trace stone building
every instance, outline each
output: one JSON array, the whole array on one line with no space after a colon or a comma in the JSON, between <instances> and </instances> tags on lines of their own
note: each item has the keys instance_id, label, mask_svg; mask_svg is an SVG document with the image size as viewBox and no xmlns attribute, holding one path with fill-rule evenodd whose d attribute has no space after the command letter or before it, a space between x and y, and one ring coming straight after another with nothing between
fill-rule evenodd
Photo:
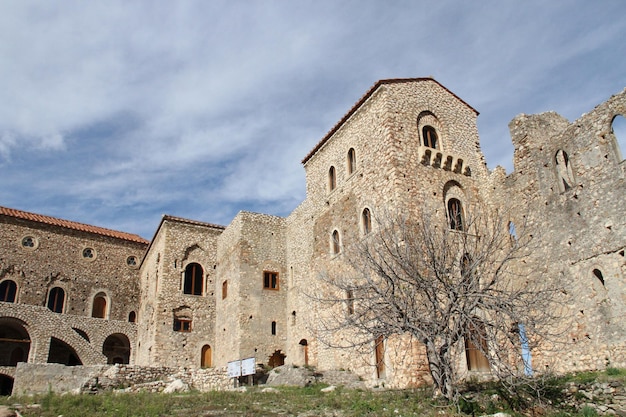
<instances>
[{"instance_id":1,"label":"stone building","mask_svg":"<svg viewBox=\"0 0 626 417\"><path fill-rule=\"evenodd\" d=\"M413 386L429 380L422 349L399 338L376 341L366 353L326 347L317 336L314 322L320 313L309 293L321 271L343 271L342 249L376 229L375 214L396 210L417 213L424 209L437 214L443 224L456 228L462 213L485 204L510 213L512 223L528 223L542 230L537 251L530 256L534 273L559 281L574 297L569 305L564 340L570 348L554 362L560 370L601 368L610 364L626 367L626 259L626 237L624 208L626 166L612 128L615 118L626 116L626 89L572 123L555 113L516 117L510 125L514 147L514 171L507 175L501 167L489 172L479 144L476 110L432 78L382 80L376 83L302 160L306 175L306 199L286 218L241 211L227 227L165 215L150 243L137 236L10 209L0 208L0 313L0 370L4 384L10 384L16 362L60 362L68 365L123 362L140 365L196 368L225 366L229 361L254 357L259 364L274 366L285 363L314 365L320 369L350 369L372 385ZM469 373L471 357L460 354L460 368Z\"/></svg>"}]
</instances>

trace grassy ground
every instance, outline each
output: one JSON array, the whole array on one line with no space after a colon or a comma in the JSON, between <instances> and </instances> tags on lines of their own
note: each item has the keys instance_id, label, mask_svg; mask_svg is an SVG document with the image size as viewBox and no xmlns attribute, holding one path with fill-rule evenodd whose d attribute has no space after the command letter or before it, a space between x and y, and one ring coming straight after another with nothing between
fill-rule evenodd
<instances>
[{"instance_id":1,"label":"grassy ground","mask_svg":"<svg viewBox=\"0 0 626 417\"><path fill-rule=\"evenodd\" d=\"M465 415L454 407L432 399L429 389L415 390L375 391L350 390L339 388L332 392L324 393L320 391L323 386L312 386L307 388L280 387L274 392L262 392L262 388L254 387L245 392L222 392L174 394L152 394L148 393L128 394L107 393L95 395L61 395L49 394L44 396L17 398L0 396L0 404L5 404L18 409L22 416L80 417L93 416L164 416L179 417L202 416L287 416L311 417L316 416L339 416L343 417L360 416L435 416L439 417ZM513 415L541 415L546 417L585 416L595 416L595 411L583 408L577 411L556 406L539 410L535 406L518 412L507 411L508 405L502 399L495 400L492 390L497 389L493 386L484 388L485 395L474 395L472 408L464 410L471 415L489 414L504 410ZM620 370L607 373L586 373L560 378L554 381L556 388L563 386L569 381L618 380L626 384L626 371ZM554 395L560 395L557 388Z\"/></svg>"}]
</instances>

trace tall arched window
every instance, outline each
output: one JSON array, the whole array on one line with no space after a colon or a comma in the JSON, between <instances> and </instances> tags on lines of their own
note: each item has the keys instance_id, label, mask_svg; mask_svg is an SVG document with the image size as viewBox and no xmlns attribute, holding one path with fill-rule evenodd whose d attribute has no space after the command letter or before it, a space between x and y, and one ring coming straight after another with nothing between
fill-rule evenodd
<instances>
[{"instance_id":1,"label":"tall arched window","mask_svg":"<svg viewBox=\"0 0 626 417\"><path fill-rule=\"evenodd\" d=\"M355 172L356 170L356 156L354 148L352 148L348 151L347 158L347 170L349 175Z\"/></svg>"},{"instance_id":2,"label":"tall arched window","mask_svg":"<svg viewBox=\"0 0 626 417\"><path fill-rule=\"evenodd\" d=\"M339 254L341 249L341 245L339 232L335 229L332 233L331 240L331 248L332 254Z\"/></svg>"},{"instance_id":3,"label":"tall arched window","mask_svg":"<svg viewBox=\"0 0 626 417\"><path fill-rule=\"evenodd\" d=\"M422 130L423 142L423 146L435 149L438 149L438 139L437 134L435 130L432 126L424 126Z\"/></svg>"},{"instance_id":4,"label":"tall arched window","mask_svg":"<svg viewBox=\"0 0 626 417\"><path fill-rule=\"evenodd\" d=\"M449 224L450 229L455 230L464 231L463 218L463 212L461 203L457 198L452 198L448 200L447 209Z\"/></svg>"},{"instance_id":5,"label":"tall arched window","mask_svg":"<svg viewBox=\"0 0 626 417\"><path fill-rule=\"evenodd\" d=\"M361 220L363 231L363 233L366 235L370 233L371 231L371 214L370 209L366 208L362 211Z\"/></svg>"},{"instance_id":6,"label":"tall arched window","mask_svg":"<svg viewBox=\"0 0 626 417\"><path fill-rule=\"evenodd\" d=\"M100 292L94 297L92 309L92 317L97 318L107 318L107 301L105 293Z\"/></svg>"},{"instance_id":7,"label":"tall arched window","mask_svg":"<svg viewBox=\"0 0 626 417\"><path fill-rule=\"evenodd\" d=\"M203 269L200 264L195 263L191 263L185 268L184 285L183 289L185 294L196 295L203 295Z\"/></svg>"},{"instance_id":8,"label":"tall arched window","mask_svg":"<svg viewBox=\"0 0 626 417\"><path fill-rule=\"evenodd\" d=\"M136 313L135 311L131 311L128 316L128 321L132 323L135 323L136 321Z\"/></svg>"},{"instance_id":9,"label":"tall arched window","mask_svg":"<svg viewBox=\"0 0 626 417\"><path fill-rule=\"evenodd\" d=\"M17 286L15 282L11 280L5 280L0 283L0 301L5 302L9 302L13 303L16 299L17 290Z\"/></svg>"},{"instance_id":10,"label":"tall arched window","mask_svg":"<svg viewBox=\"0 0 626 417\"><path fill-rule=\"evenodd\" d=\"M557 173L559 177L559 187L561 192L566 191L574 187L575 183L573 171L568 155L564 150L558 150L555 156L555 161Z\"/></svg>"},{"instance_id":11,"label":"tall arched window","mask_svg":"<svg viewBox=\"0 0 626 417\"><path fill-rule=\"evenodd\" d=\"M329 184L328 183L329 188L329 191L333 191L336 187L336 174L335 167L333 166L331 166L329 170L328 178Z\"/></svg>"},{"instance_id":12,"label":"tall arched window","mask_svg":"<svg viewBox=\"0 0 626 417\"><path fill-rule=\"evenodd\" d=\"M47 306L50 310L56 313L62 313L64 308L65 296L65 292L62 288L58 287L53 287L49 292Z\"/></svg>"}]
</instances>

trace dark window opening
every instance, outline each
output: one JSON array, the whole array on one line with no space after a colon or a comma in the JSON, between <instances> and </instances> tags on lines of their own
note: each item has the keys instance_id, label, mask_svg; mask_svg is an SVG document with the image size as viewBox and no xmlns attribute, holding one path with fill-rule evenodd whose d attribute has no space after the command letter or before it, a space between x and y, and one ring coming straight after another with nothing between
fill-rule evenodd
<instances>
[{"instance_id":1,"label":"dark window opening","mask_svg":"<svg viewBox=\"0 0 626 417\"><path fill-rule=\"evenodd\" d=\"M279 276L277 272L273 272L265 271L264 274L264 282L263 280L264 289L279 290Z\"/></svg>"},{"instance_id":2,"label":"dark window opening","mask_svg":"<svg viewBox=\"0 0 626 417\"><path fill-rule=\"evenodd\" d=\"M56 313L62 313L64 308L65 292L62 288L58 287L53 287L49 293L47 307L52 311Z\"/></svg>"},{"instance_id":3,"label":"dark window opening","mask_svg":"<svg viewBox=\"0 0 626 417\"><path fill-rule=\"evenodd\" d=\"M107 358L107 364L128 364L130 357L130 341L126 335L119 333L108 335L103 344L102 352Z\"/></svg>"},{"instance_id":4,"label":"dark window opening","mask_svg":"<svg viewBox=\"0 0 626 417\"><path fill-rule=\"evenodd\" d=\"M463 213L461 203L458 199L452 198L447 202L448 213L448 217L450 229L455 230L462 231L464 230L463 221Z\"/></svg>"},{"instance_id":5,"label":"dark window opening","mask_svg":"<svg viewBox=\"0 0 626 417\"><path fill-rule=\"evenodd\" d=\"M106 318L107 312L107 302L106 297L102 292L96 295L93 301L92 313L92 317L97 318Z\"/></svg>"},{"instance_id":6,"label":"dark window opening","mask_svg":"<svg viewBox=\"0 0 626 417\"><path fill-rule=\"evenodd\" d=\"M191 332L191 328L192 320L190 319L179 318L175 318L173 324L173 330L177 332Z\"/></svg>"},{"instance_id":7,"label":"dark window opening","mask_svg":"<svg viewBox=\"0 0 626 417\"><path fill-rule=\"evenodd\" d=\"M131 311L129 314L128 319L129 322L134 323L136 322L136 313L135 311Z\"/></svg>"},{"instance_id":8,"label":"dark window opening","mask_svg":"<svg viewBox=\"0 0 626 417\"><path fill-rule=\"evenodd\" d=\"M355 172L356 168L356 158L355 151L352 147L348 152L347 161L348 174L351 174Z\"/></svg>"},{"instance_id":9,"label":"dark window opening","mask_svg":"<svg viewBox=\"0 0 626 417\"><path fill-rule=\"evenodd\" d=\"M222 284L222 299L223 299L227 298L228 290L228 282L226 279Z\"/></svg>"},{"instance_id":10,"label":"dark window opening","mask_svg":"<svg viewBox=\"0 0 626 417\"><path fill-rule=\"evenodd\" d=\"M341 249L340 238L339 232L336 229L332 234L331 248L333 254L339 254Z\"/></svg>"},{"instance_id":11,"label":"dark window opening","mask_svg":"<svg viewBox=\"0 0 626 417\"><path fill-rule=\"evenodd\" d=\"M435 130L432 126L424 126L422 130L423 138L423 143L425 147L433 148L434 149L438 149L438 139L437 134Z\"/></svg>"},{"instance_id":12,"label":"dark window opening","mask_svg":"<svg viewBox=\"0 0 626 417\"><path fill-rule=\"evenodd\" d=\"M363 233L367 235L368 234L370 233L371 229L371 213L369 209L365 208L362 213L362 221Z\"/></svg>"},{"instance_id":13,"label":"dark window opening","mask_svg":"<svg viewBox=\"0 0 626 417\"><path fill-rule=\"evenodd\" d=\"M187 266L185 270L184 283L184 294L197 295L203 295L203 286L204 282L203 277L203 268L198 263L192 263Z\"/></svg>"},{"instance_id":14,"label":"dark window opening","mask_svg":"<svg viewBox=\"0 0 626 417\"><path fill-rule=\"evenodd\" d=\"M336 188L336 174L334 166L331 166L329 170L329 175L328 173L329 181L329 190L332 191Z\"/></svg>"},{"instance_id":15,"label":"dark window opening","mask_svg":"<svg viewBox=\"0 0 626 417\"><path fill-rule=\"evenodd\" d=\"M14 303L16 299L17 290L17 286L15 282L11 280L5 280L0 283L0 301Z\"/></svg>"},{"instance_id":16,"label":"dark window opening","mask_svg":"<svg viewBox=\"0 0 626 417\"><path fill-rule=\"evenodd\" d=\"M277 329L277 325L275 321L272 321L271 324L271 333L272 335L276 335Z\"/></svg>"},{"instance_id":17,"label":"dark window opening","mask_svg":"<svg viewBox=\"0 0 626 417\"><path fill-rule=\"evenodd\" d=\"M600 281L603 286L605 285L605 283L602 272L598 269L594 269L593 272L594 276Z\"/></svg>"},{"instance_id":18,"label":"dark window opening","mask_svg":"<svg viewBox=\"0 0 626 417\"><path fill-rule=\"evenodd\" d=\"M346 293L347 307L347 311L349 315L355 314L354 313L354 295L352 290L347 290Z\"/></svg>"}]
</instances>

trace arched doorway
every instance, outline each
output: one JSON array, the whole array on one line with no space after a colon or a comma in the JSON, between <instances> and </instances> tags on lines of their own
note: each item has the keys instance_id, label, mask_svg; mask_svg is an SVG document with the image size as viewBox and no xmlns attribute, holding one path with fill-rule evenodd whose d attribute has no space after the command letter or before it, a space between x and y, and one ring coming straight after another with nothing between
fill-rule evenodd
<instances>
[{"instance_id":1,"label":"arched doorway","mask_svg":"<svg viewBox=\"0 0 626 417\"><path fill-rule=\"evenodd\" d=\"M13 385L14 383L14 379L8 375L0 374L0 396L8 396L12 394Z\"/></svg>"},{"instance_id":2,"label":"arched doorway","mask_svg":"<svg viewBox=\"0 0 626 417\"><path fill-rule=\"evenodd\" d=\"M301 346L303 354L304 364L305 366L309 364L308 349L308 343L306 339L302 339L299 343L300 347Z\"/></svg>"},{"instance_id":3,"label":"arched doorway","mask_svg":"<svg viewBox=\"0 0 626 417\"><path fill-rule=\"evenodd\" d=\"M18 362L27 362L29 353L31 340L23 322L19 320L10 318L0 318L0 366L16 366Z\"/></svg>"},{"instance_id":4,"label":"arched doorway","mask_svg":"<svg viewBox=\"0 0 626 417\"><path fill-rule=\"evenodd\" d=\"M67 366L72 366L83 365L78 355L74 349L68 344L61 340L53 337L50 342L50 346L47 363L58 363L63 364Z\"/></svg>"},{"instance_id":5,"label":"arched doorway","mask_svg":"<svg viewBox=\"0 0 626 417\"><path fill-rule=\"evenodd\" d=\"M92 313L92 317L97 318L107 318L107 303L106 294L101 292L96 295L93 300Z\"/></svg>"},{"instance_id":6,"label":"arched doorway","mask_svg":"<svg viewBox=\"0 0 626 417\"><path fill-rule=\"evenodd\" d=\"M212 350L210 345L205 345L202 347L201 354L201 368L207 368L212 366Z\"/></svg>"},{"instance_id":7,"label":"arched doorway","mask_svg":"<svg viewBox=\"0 0 626 417\"><path fill-rule=\"evenodd\" d=\"M109 335L105 340L102 353L107 357L107 364L128 364L130 359L130 342L127 336L120 333Z\"/></svg>"}]
</instances>

